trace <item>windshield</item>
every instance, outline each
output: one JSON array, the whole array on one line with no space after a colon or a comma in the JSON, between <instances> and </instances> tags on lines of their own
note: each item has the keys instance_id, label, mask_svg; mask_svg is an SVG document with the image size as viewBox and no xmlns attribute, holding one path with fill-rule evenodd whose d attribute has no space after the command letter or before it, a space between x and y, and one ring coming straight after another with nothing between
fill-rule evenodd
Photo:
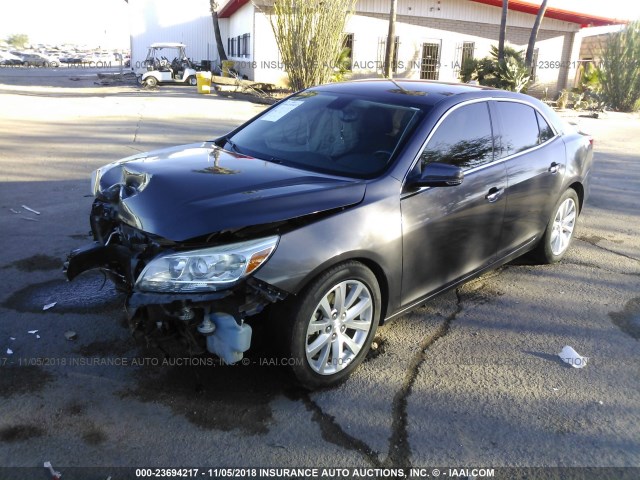
<instances>
[{"instance_id":1,"label":"windshield","mask_svg":"<svg viewBox=\"0 0 640 480\"><path fill-rule=\"evenodd\" d=\"M382 103L370 99L328 92L311 91L299 94L276 106L235 134L228 143L229 147L241 153L303 169L353 177L369 178L383 171L417 122L420 110L416 108Z\"/></svg>"}]
</instances>

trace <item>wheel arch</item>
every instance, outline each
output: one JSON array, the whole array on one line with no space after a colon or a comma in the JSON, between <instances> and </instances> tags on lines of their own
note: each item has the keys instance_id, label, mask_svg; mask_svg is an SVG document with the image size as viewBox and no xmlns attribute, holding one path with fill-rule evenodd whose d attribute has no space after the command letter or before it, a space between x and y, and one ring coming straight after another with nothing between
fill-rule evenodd
<instances>
[{"instance_id":1,"label":"wheel arch","mask_svg":"<svg viewBox=\"0 0 640 480\"><path fill-rule=\"evenodd\" d=\"M573 189L576 193L578 197L579 203L579 212L581 212L583 208L584 200L584 186L578 181L574 181L576 182L571 183L568 188Z\"/></svg>"},{"instance_id":2,"label":"wheel arch","mask_svg":"<svg viewBox=\"0 0 640 480\"><path fill-rule=\"evenodd\" d=\"M370 257L355 252L351 254L344 254L334 258L320 265L307 275L304 280L300 283L298 288L294 294L297 295L303 291L319 277L327 271L352 261L359 262L369 269L374 274L379 286L381 298L380 326L384 323L389 306L389 282L383 268L378 261Z\"/></svg>"}]
</instances>

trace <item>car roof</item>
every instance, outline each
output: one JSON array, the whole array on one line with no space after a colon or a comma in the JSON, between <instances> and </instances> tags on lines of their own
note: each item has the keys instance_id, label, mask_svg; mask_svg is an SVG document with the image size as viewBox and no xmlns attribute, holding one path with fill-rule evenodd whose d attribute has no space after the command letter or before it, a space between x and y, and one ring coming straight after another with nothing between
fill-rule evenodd
<instances>
[{"instance_id":1,"label":"car roof","mask_svg":"<svg viewBox=\"0 0 640 480\"><path fill-rule=\"evenodd\" d=\"M422 80L388 79L368 79L339 83L326 84L310 89L322 91L364 96L396 104L422 106L433 106L448 98L453 103L473 98L508 97L521 99L524 95L483 86L459 83L452 83Z\"/></svg>"},{"instance_id":2,"label":"car roof","mask_svg":"<svg viewBox=\"0 0 640 480\"><path fill-rule=\"evenodd\" d=\"M313 87L309 90L342 93L349 95L360 96L386 103L436 111L437 116L453 106L464 101L481 98L492 99L510 99L525 102L543 112L545 117L553 124L557 131L562 132L566 131L566 125L550 107L534 97L524 94L478 85L420 80L390 79L367 79L338 83L334 83Z\"/></svg>"}]
</instances>

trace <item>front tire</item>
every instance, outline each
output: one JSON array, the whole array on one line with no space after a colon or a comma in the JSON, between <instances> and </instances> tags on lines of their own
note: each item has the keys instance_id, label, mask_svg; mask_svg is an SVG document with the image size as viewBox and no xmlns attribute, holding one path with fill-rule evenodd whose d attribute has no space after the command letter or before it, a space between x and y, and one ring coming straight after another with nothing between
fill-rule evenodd
<instances>
[{"instance_id":1,"label":"front tire","mask_svg":"<svg viewBox=\"0 0 640 480\"><path fill-rule=\"evenodd\" d=\"M366 357L380 320L381 304L380 289L375 275L365 266L359 262L351 261L333 268L324 273L305 289L303 293L290 304L286 320L287 325L281 332L286 335L286 346L291 359L293 372L301 385L309 389L315 389L334 385L346 379Z\"/></svg>"},{"instance_id":2,"label":"front tire","mask_svg":"<svg viewBox=\"0 0 640 480\"><path fill-rule=\"evenodd\" d=\"M579 200L576 192L572 189L568 189L560 198L555 207L547 225L545 232L540 242L534 251L534 255L539 262L545 264L551 264L560 261L566 253L574 236L579 212Z\"/></svg>"},{"instance_id":3,"label":"front tire","mask_svg":"<svg viewBox=\"0 0 640 480\"><path fill-rule=\"evenodd\" d=\"M192 75L187 78L187 84L191 86L196 86L197 84L197 80L195 76Z\"/></svg>"}]
</instances>

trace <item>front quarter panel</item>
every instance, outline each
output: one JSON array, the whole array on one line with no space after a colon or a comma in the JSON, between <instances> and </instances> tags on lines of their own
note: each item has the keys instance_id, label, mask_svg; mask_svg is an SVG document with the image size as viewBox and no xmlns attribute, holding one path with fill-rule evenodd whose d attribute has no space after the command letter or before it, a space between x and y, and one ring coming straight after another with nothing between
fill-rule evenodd
<instances>
[{"instance_id":1,"label":"front quarter panel","mask_svg":"<svg viewBox=\"0 0 640 480\"><path fill-rule=\"evenodd\" d=\"M390 176L368 184L365 199L361 204L338 212L330 216L282 235L276 250L270 259L255 275L257 279L290 293L296 294L306 286L311 280L334 265L352 259L358 259L369 265L378 276L382 290L387 292L388 306L387 311L391 311L397 307L399 301L402 269L402 234L399 198L400 182Z\"/></svg>"}]
</instances>

